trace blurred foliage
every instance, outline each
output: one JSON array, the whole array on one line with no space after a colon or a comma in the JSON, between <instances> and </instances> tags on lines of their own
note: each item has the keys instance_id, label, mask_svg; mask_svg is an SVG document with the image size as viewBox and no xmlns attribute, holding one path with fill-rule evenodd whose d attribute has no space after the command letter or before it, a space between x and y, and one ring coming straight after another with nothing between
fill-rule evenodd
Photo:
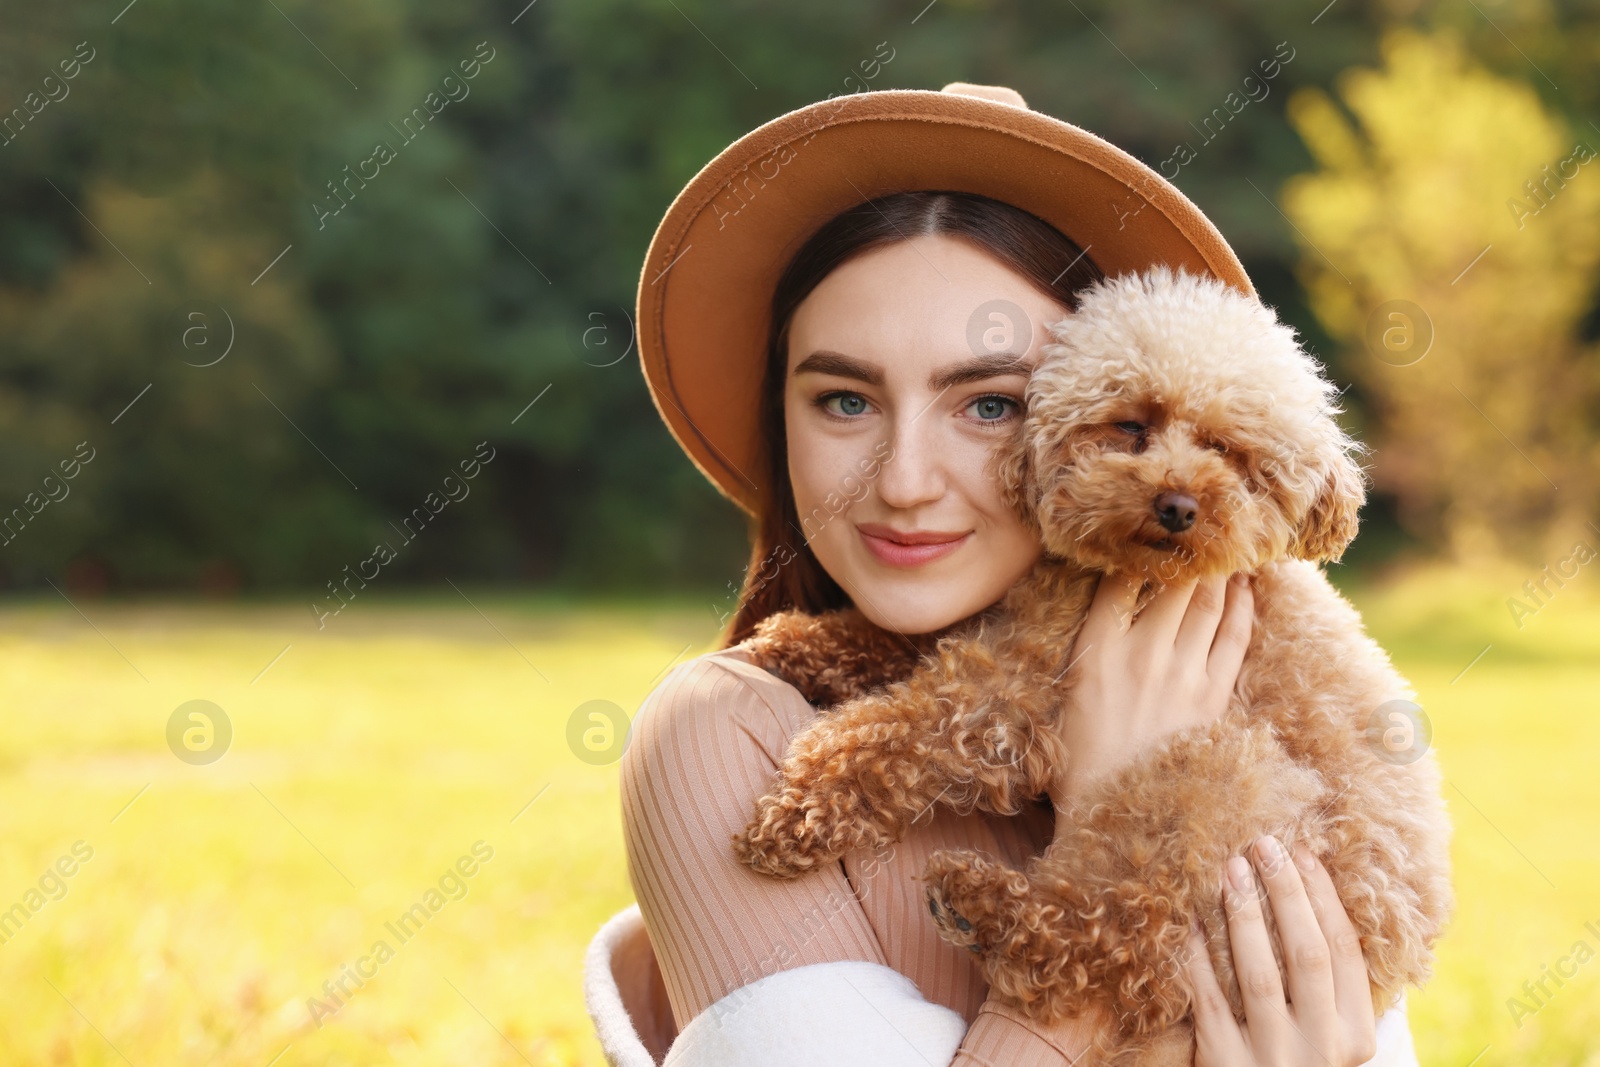
<instances>
[{"instance_id":1,"label":"blurred foliage","mask_svg":"<svg viewBox=\"0 0 1600 1067\"><path fill-rule=\"evenodd\" d=\"M1568 129L1526 83L1494 75L1469 62L1453 33L1429 38L1405 30L1385 38L1383 70L1355 69L1339 77L1339 95L1355 122L1326 94L1309 86L1291 98L1289 117L1309 145L1321 169L1291 181L1283 197L1305 246L1301 272L1320 320L1353 352L1346 368L1362 385L1377 412L1368 442L1376 446L1375 481L1403 503L1402 517L1419 536L1466 556L1549 554L1595 538L1586 525L1600 496L1600 348L1578 339L1600 265L1600 157L1594 137Z\"/></svg>"},{"instance_id":2,"label":"blurred foliage","mask_svg":"<svg viewBox=\"0 0 1600 1067\"><path fill-rule=\"evenodd\" d=\"M723 584L744 561L745 521L684 460L655 415L628 346L636 275L655 225L677 191L722 147L764 121L838 91L883 41L895 51L872 88L934 88L954 79L1014 85L1037 108L1092 129L1156 166L1187 142L1195 154L1175 179L1236 245L1262 292L1345 377L1335 345L1300 293L1295 235L1271 199L1313 160L1283 113L1295 88L1331 86L1343 69L1378 64L1380 28L1397 23L1454 27L1480 62L1528 86L1575 128L1600 105L1594 5L1382 1L1279 4L1008 0L790 5L699 0L315 4L209 5L193 0L117 0L95 5L11 5L0 34L0 114L16 116L0 151L0 508L39 510L0 551L0 587L41 587L47 577L80 588L317 589L368 554L483 440L497 451L467 499L439 516L393 566L398 581L526 580L585 588ZM1213 137L1202 124L1284 42L1295 58ZM85 440L96 452L60 500L38 508L44 479ZM1378 498L1359 546L1383 543L1396 500ZM405 117L464 84L411 141L401 134ZM453 90L443 81L482 47L494 57ZM355 174L381 140L395 153L364 183ZM1363 421L1371 380L1348 396ZM91 59L63 80L79 46ZM1503 214L1499 198L1467 212ZM1483 129L1484 145L1512 134Z\"/></svg>"}]
</instances>

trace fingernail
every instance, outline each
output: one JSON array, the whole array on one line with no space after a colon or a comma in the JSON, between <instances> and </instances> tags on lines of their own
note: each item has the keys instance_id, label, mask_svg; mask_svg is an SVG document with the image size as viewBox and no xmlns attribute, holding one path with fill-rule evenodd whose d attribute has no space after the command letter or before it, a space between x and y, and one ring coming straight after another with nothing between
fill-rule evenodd
<instances>
[{"instance_id":1,"label":"fingernail","mask_svg":"<svg viewBox=\"0 0 1600 1067\"><path fill-rule=\"evenodd\" d=\"M1295 858L1297 866L1303 871L1308 872L1312 871L1314 867L1314 855L1307 845L1302 843L1295 846Z\"/></svg>"},{"instance_id":2,"label":"fingernail","mask_svg":"<svg viewBox=\"0 0 1600 1067\"><path fill-rule=\"evenodd\" d=\"M1257 840L1257 852L1263 864L1269 872L1274 872L1281 866L1285 859L1285 855L1281 845L1273 835L1267 835Z\"/></svg>"},{"instance_id":3,"label":"fingernail","mask_svg":"<svg viewBox=\"0 0 1600 1067\"><path fill-rule=\"evenodd\" d=\"M1244 586L1246 579L1243 572L1235 572L1230 579L1235 586Z\"/></svg>"},{"instance_id":4,"label":"fingernail","mask_svg":"<svg viewBox=\"0 0 1600 1067\"><path fill-rule=\"evenodd\" d=\"M1249 892L1253 888L1249 864L1242 856L1236 856L1229 859L1227 866L1227 874L1234 889L1241 893Z\"/></svg>"}]
</instances>

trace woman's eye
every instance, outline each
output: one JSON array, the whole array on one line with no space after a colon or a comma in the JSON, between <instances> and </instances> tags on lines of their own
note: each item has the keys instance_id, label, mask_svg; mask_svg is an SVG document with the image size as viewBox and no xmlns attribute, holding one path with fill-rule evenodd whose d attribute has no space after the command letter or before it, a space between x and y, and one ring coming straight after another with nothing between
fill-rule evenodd
<instances>
[{"instance_id":1,"label":"woman's eye","mask_svg":"<svg viewBox=\"0 0 1600 1067\"><path fill-rule=\"evenodd\" d=\"M1009 397L997 396L985 396L974 400L967 408L979 421L996 422L1005 418L1019 407L1017 401Z\"/></svg>"},{"instance_id":2,"label":"woman's eye","mask_svg":"<svg viewBox=\"0 0 1600 1067\"><path fill-rule=\"evenodd\" d=\"M1144 424L1136 421L1124 421L1114 424L1120 429L1133 434L1140 434L1144 432L1145 428Z\"/></svg>"},{"instance_id":3,"label":"woman's eye","mask_svg":"<svg viewBox=\"0 0 1600 1067\"><path fill-rule=\"evenodd\" d=\"M864 397L853 393L833 393L821 398L822 406L828 411L834 414L849 417L859 415L867 411L868 405Z\"/></svg>"}]
</instances>

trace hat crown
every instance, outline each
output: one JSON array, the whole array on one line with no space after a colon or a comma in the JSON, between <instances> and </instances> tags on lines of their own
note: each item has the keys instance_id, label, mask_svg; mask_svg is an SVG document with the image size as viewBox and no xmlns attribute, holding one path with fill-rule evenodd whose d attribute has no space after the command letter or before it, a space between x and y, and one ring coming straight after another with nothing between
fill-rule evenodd
<instances>
[{"instance_id":1,"label":"hat crown","mask_svg":"<svg viewBox=\"0 0 1600 1067\"><path fill-rule=\"evenodd\" d=\"M1008 87L976 84L963 82L952 82L942 87L941 92L980 98L1021 108L1027 110L1028 106L1020 93Z\"/></svg>"}]
</instances>

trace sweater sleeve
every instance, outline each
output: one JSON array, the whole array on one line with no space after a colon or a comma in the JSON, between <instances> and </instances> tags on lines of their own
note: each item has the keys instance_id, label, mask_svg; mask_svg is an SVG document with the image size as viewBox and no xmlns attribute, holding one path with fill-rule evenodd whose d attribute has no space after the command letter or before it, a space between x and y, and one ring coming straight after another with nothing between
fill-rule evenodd
<instances>
[{"instance_id":1,"label":"sweater sleeve","mask_svg":"<svg viewBox=\"0 0 1600 1067\"><path fill-rule=\"evenodd\" d=\"M779 972L843 960L886 965L879 942L841 863L793 880L767 879L736 862L730 837L748 822L756 799L770 787L792 732L801 725L790 702L770 701L749 677L710 656L675 667L639 709L620 768L624 831L629 873L679 1030L734 992ZM986 997L951 1062L960 1065L1059 1065L1071 1063L1088 1039L1073 1022L1043 1028L994 998ZM927 917L907 914L907 923Z\"/></svg>"}]
</instances>

